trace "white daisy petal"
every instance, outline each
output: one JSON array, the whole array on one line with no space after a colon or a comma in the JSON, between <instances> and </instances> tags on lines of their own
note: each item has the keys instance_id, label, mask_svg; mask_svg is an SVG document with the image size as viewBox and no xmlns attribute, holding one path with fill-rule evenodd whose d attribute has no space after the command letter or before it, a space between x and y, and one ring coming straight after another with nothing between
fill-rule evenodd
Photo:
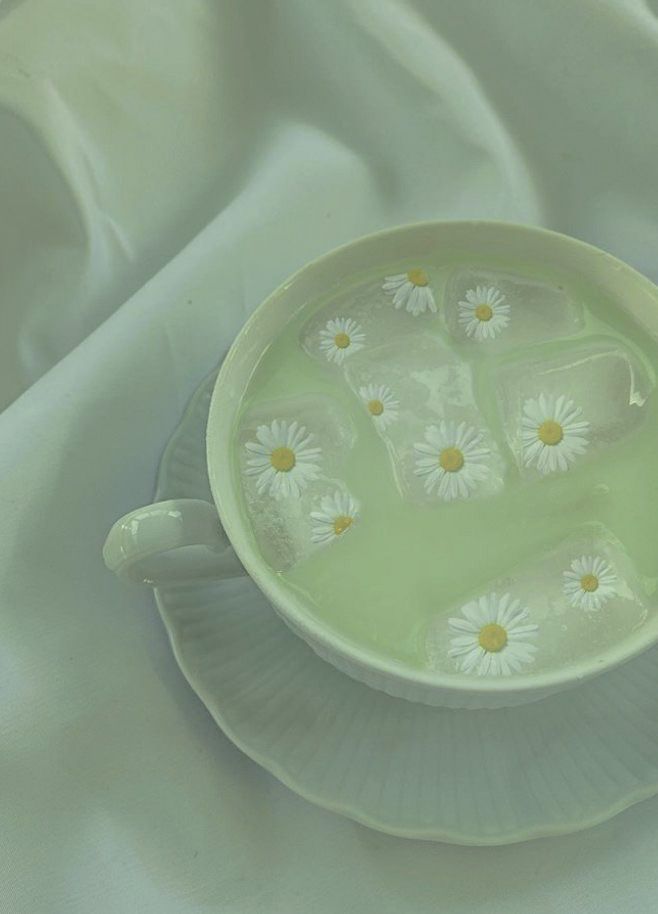
<instances>
[{"instance_id":1,"label":"white daisy petal","mask_svg":"<svg viewBox=\"0 0 658 914\"><path fill-rule=\"evenodd\" d=\"M438 480L437 495L445 501L451 501L457 497L457 493L454 486L452 477L441 470Z\"/></svg>"},{"instance_id":2,"label":"white daisy petal","mask_svg":"<svg viewBox=\"0 0 658 914\"><path fill-rule=\"evenodd\" d=\"M602 556L585 555L576 558L571 562L570 569L563 572L563 592L573 607L586 610L598 610L610 599L616 594L618 578L613 568Z\"/></svg>"},{"instance_id":3,"label":"white daisy petal","mask_svg":"<svg viewBox=\"0 0 658 914\"><path fill-rule=\"evenodd\" d=\"M259 442L248 441L245 445L248 451L254 454L266 455L268 452L268 447Z\"/></svg>"},{"instance_id":4,"label":"white daisy petal","mask_svg":"<svg viewBox=\"0 0 658 914\"><path fill-rule=\"evenodd\" d=\"M444 444L445 435L442 432L436 425L431 425L426 428L425 435L426 442L431 446L433 453L441 448ZM420 448L420 445L416 446Z\"/></svg>"},{"instance_id":5,"label":"white daisy petal","mask_svg":"<svg viewBox=\"0 0 658 914\"><path fill-rule=\"evenodd\" d=\"M434 469L427 477L424 483L424 487L428 494L432 494L433 491L438 484L441 478L441 470Z\"/></svg>"},{"instance_id":6,"label":"white daisy petal","mask_svg":"<svg viewBox=\"0 0 658 914\"><path fill-rule=\"evenodd\" d=\"M509 304L504 304L505 297L497 288L478 285L475 290L469 289L465 294L465 300L458 301L458 321L462 324L466 336L478 342L494 339L504 331L510 322L511 309Z\"/></svg>"},{"instance_id":7,"label":"white daisy petal","mask_svg":"<svg viewBox=\"0 0 658 914\"><path fill-rule=\"evenodd\" d=\"M362 400L376 427L382 431L398 419L399 413L399 402L390 389L385 385L370 384L359 388L359 395Z\"/></svg>"},{"instance_id":8,"label":"white daisy petal","mask_svg":"<svg viewBox=\"0 0 658 914\"><path fill-rule=\"evenodd\" d=\"M419 268L414 268L405 273L386 277L382 287L385 292L392 297L393 306L397 309L405 308L412 316L417 316L427 311L436 312L436 307L433 293L429 285L429 278L426 272Z\"/></svg>"},{"instance_id":9,"label":"white daisy petal","mask_svg":"<svg viewBox=\"0 0 658 914\"><path fill-rule=\"evenodd\" d=\"M513 662L511 653L509 652L500 656L500 675L506 676L511 674L516 671L517 667L515 663Z\"/></svg>"},{"instance_id":10,"label":"white daisy petal","mask_svg":"<svg viewBox=\"0 0 658 914\"><path fill-rule=\"evenodd\" d=\"M296 436L300 429L299 424L295 419L289 425L287 428L281 430L281 435L285 443L288 447L292 447L295 440Z\"/></svg>"},{"instance_id":11,"label":"white daisy petal","mask_svg":"<svg viewBox=\"0 0 658 914\"><path fill-rule=\"evenodd\" d=\"M266 491L270 486L273 481L276 474L271 465L268 465L265 470L258 468L252 468L246 471L250 475L257 475L256 485L259 492Z\"/></svg>"},{"instance_id":12,"label":"white daisy petal","mask_svg":"<svg viewBox=\"0 0 658 914\"><path fill-rule=\"evenodd\" d=\"M433 456L419 457L416 462L418 468L414 471L416 475L422 475L426 472L429 472L436 469L437 463L436 456L434 453Z\"/></svg>"},{"instance_id":13,"label":"white daisy petal","mask_svg":"<svg viewBox=\"0 0 658 914\"><path fill-rule=\"evenodd\" d=\"M302 441L302 445L294 451L297 458L300 461L312 460L318 457L321 453L321 449L318 447L305 447ZM309 441L313 439L307 438L306 441Z\"/></svg>"},{"instance_id":14,"label":"white daisy petal","mask_svg":"<svg viewBox=\"0 0 658 914\"><path fill-rule=\"evenodd\" d=\"M524 610L520 609L520 604L518 600L512 600L509 594L504 594L500 599L498 605L497 619L501 625L506 626L514 622L519 623L523 620Z\"/></svg>"},{"instance_id":15,"label":"white daisy petal","mask_svg":"<svg viewBox=\"0 0 658 914\"><path fill-rule=\"evenodd\" d=\"M271 429L272 428L261 424L256 430L256 437L259 443L268 451L272 449L275 445L274 442L275 440Z\"/></svg>"},{"instance_id":16,"label":"white daisy petal","mask_svg":"<svg viewBox=\"0 0 658 914\"><path fill-rule=\"evenodd\" d=\"M275 472L271 479L269 487L269 492L276 500L284 496L284 483L285 475L280 473ZM285 487L287 491L287 485ZM260 481L262 481L262 476Z\"/></svg>"},{"instance_id":17,"label":"white daisy petal","mask_svg":"<svg viewBox=\"0 0 658 914\"><path fill-rule=\"evenodd\" d=\"M539 629L536 623L519 624L511 620L508 624L511 629L508 634L509 641L512 642L523 640L528 634L533 634ZM532 645L531 648L533 652L537 649Z\"/></svg>"},{"instance_id":18,"label":"white daisy petal","mask_svg":"<svg viewBox=\"0 0 658 914\"><path fill-rule=\"evenodd\" d=\"M492 655L484 651L481 655L475 670L477 675L480 676L495 675L491 669L492 664L491 659Z\"/></svg>"},{"instance_id":19,"label":"white daisy petal","mask_svg":"<svg viewBox=\"0 0 658 914\"><path fill-rule=\"evenodd\" d=\"M437 313L437 308L432 290L429 286L421 288L421 313L427 310L433 313Z\"/></svg>"},{"instance_id":20,"label":"white daisy petal","mask_svg":"<svg viewBox=\"0 0 658 914\"><path fill-rule=\"evenodd\" d=\"M589 423L581 419L581 409L564 395L555 396L541 393L537 399L527 399L523 405L521 425L522 455L524 466L535 466L542 475L558 471L564 472L585 452L588 446Z\"/></svg>"},{"instance_id":21,"label":"white daisy petal","mask_svg":"<svg viewBox=\"0 0 658 914\"><path fill-rule=\"evenodd\" d=\"M406 308L411 314L415 316L419 313L420 291L417 286L412 286L407 299Z\"/></svg>"},{"instance_id":22,"label":"white daisy petal","mask_svg":"<svg viewBox=\"0 0 658 914\"><path fill-rule=\"evenodd\" d=\"M310 480L316 477L319 471L318 464L321 458L321 449L317 447L310 447L314 439L299 422L274 419L269 426L261 425L256 430L257 441L246 442L245 449L248 456L244 473L246 477L255 477L256 490L260 494L267 494L276 499L292 497L298 498Z\"/></svg>"},{"instance_id":23,"label":"white daisy petal","mask_svg":"<svg viewBox=\"0 0 658 914\"><path fill-rule=\"evenodd\" d=\"M406 306L410 291L409 284L406 282L398 286L393 297L393 305L398 310Z\"/></svg>"},{"instance_id":24,"label":"white daisy petal","mask_svg":"<svg viewBox=\"0 0 658 914\"><path fill-rule=\"evenodd\" d=\"M462 635L451 639L451 646L448 651L448 655L453 658L458 657L462 657L463 655L472 653L473 649L473 635Z\"/></svg>"},{"instance_id":25,"label":"white daisy petal","mask_svg":"<svg viewBox=\"0 0 658 914\"><path fill-rule=\"evenodd\" d=\"M311 541L317 544L326 544L337 540L346 534L353 526L359 516L359 503L349 494L338 490L332 494L324 495L320 500L318 508L310 512L310 516L313 523L311 533Z\"/></svg>"},{"instance_id":26,"label":"white daisy petal","mask_svg":"<svg viewBox=\"0 0 658 914\"><path fill-rule=\"evenodd\" d=\"M477 648L472 649L464 656L459 665L462 672L470 673L477 669L485 653L478 645Z\"/></svg>"},{"instance_id":27,"label":"white daisy petal","mask_svg":"<svg viewBox=\"0 0 658 914\"><path fill-rule=\"evenodd\" d=\"M414 474L426 477L424 484L426 490L430 493L436 488L438 497L448 501L458 498L467 498L490 473L488 463L491 456L490 450L481 445L483 434L463 423L443 420L437 425L428 426L425 430L425 441L414 444L416 455Z\"/></svg>"},{"instance_id":28,"label":"white daisy petal","mask_svg":"<svg viewBox=\"0 0 658 914\"><path fill-rule=\"evenodd\" d=\"M465 605L461 610L463 616L479 631L481 627L489 621L487 604L482 605L480 601L476 600Z\"/></svg>"},{"instance_id":29,"label":"white daisy petal","mask_svg":"<svg viewBox=\"0 0 658 914\"><path fill-rule=\"evenodd\" d=\"M469 496L470 491L475 484L462 475L458 474L450 478L454 480L455 497L466 498Z\"/></svg>"},{"instance_id":30,"label":"white daisy petal","mask_svg":"<svg viewBox=\"0 0 658 914\"><path fill-rule=\"evenodd\" d=\"M384 291L389 292L396 290L408 281L406 274L397 274L392 276L386 277L383 286Z\"/></svg>"},{"instance_id":31,"label":"white daisy petal","mask_svg":"<svg viewBox=\"0 0 658 914\"><path fill-rule=\"evenodd\" d=\"M448 653L453 659L458 670L466 674L474 673L480 676L507 676L534 662L537 647L533 642L540 628L529 620L529 612L508 594L489 593L482 595L478 599L465 604L461 609L462 619L455 617L448 619L449 631L452 635Z\"/></svg>"},{"instance_id":32,"label":"white daisy petal","mask_svg":"<svg viewBox=\"0 0 658 914\"><path fill-rule=\"evenodd\" d=\"M474 632L479 631L479 626L470 619L465 617L465 618L454 617L448 619L448 624L450 631L458 635L464 633L470 636Z\"/></svg>"},{"instance_id":33,"label":"white daisy petal","mask_svg":"<svg viewBox=\"0 0 658 914\"><path fill-rule=\"evenodd\" d=\"M499 601L495 593L481 595L478 599L482 612L483 619L488 623L496 621L499 604Z\"/></svg>"},{"instance_id":34,"label":"white daisy petal","mask_svg":"<svg viewBox=\"0 0 658 914\"><path fill-rule=\"evenodd\" d=\"M265 457L253 458L247 459L247 468L245 471L247 475L256 475L260 474L271 465L269 457L265 456Z\"/></svg>"},{"instance_id":35,"label":"white daisy petal","mask_svg":"<svg viewBox=\"0 0 658 914\"><path fill-rule=\"evenodd\" d=\"M365 336L360 325L351 318L336 318L327 321L325 328L320 331L320 349L329 361L339 365L350 355L364 347Z\"/></svg>"}]
</instances>

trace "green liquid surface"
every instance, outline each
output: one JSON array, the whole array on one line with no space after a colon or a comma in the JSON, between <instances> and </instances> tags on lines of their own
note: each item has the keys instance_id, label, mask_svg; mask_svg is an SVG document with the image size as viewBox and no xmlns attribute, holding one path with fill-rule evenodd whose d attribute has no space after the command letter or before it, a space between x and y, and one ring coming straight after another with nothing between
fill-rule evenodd
<instances>
[{"instance_id":1,"label":"green liquid surface","mask_svg":"<svg viewBox=\"0 0 658 914\"><path fill-rule=\"evenodd\" d=\"M522 356L552 357L571 341L592 338L621 341L638 359L652 382L658 358L652 342L638 325L596 288L582 282L577 276L547 274L542 265L470 260L472 267L499 270L560 285L584 307L585 326L570 338L529 345L518 351L488 354L485 344L467 347L452 340L440 315L445 278L463 262L457 258L428 266L440 314L420 315L414 327L436 335L473 368L475 399L507 464L504 488L497 495L447 503L429 497L426 503L411 502L397 487L388 449L374 428L372 420L346 382L341 369L310 357L299 343L304 326L329 298L309 303L267 349L251 379L241 411L243 417L282 397L326 395L350 418L356 432L356 443L346 454L340 478L363 507L358 524L335 543L314 552L280 574L288 586L306 597L310 612L340 635L414 668L426 663L424 641L428 623L439 614L452 613L474 593L485 591L489 583L534 560L588 522L602 523L621 543L642 582L649 611L658 568L658 406L654 392L646 402L644 422L617 441L579 461L566 472L529 480L523 479L506 444L496 394L496 379L503 368ZM384 265L378 274L353 277L356 284L408 269L412 264ZM241 487L239 447L236 443L235 482Z\"/></svg>"}]
</instances>

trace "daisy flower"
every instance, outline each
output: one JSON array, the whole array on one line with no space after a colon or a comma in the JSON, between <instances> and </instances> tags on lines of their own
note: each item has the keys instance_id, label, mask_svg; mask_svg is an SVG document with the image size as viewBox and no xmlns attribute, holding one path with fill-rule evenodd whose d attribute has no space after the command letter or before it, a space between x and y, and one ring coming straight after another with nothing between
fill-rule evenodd
<instances>
[{"instance_id":1,"label":"daisy flower","mask_svg":"<svg viewBox=\"0 0 658 914\"><path fill-rule=\"evenodd\" d=\"M597 610L616 593L617 577L612 567L606 560L599 556L581 556L571 561L570 570L563 572L564 581L563 588L564 593L569 600L572 606L588 610Z\"/></svg>"},{"instance_id":2,"label":"daisy flower","mask_svg":"<svg viewBox=\"0 0 658 914\"><path fill-rule=\"evenodd\" d=\"M415 268L407 272L386 277L382 289L389 295L393 297L393 303L396 309L404 308L415 317L428 310L436 314L437 310L432 290L429 285L429 277L423 269Z\"/></svg>"},{"instance_id":3,"label":"daisy flower","mask_svg":"<svg viewBox=\"0 0 658 914\"><path fill-rule=\"evenodd\" d=\"M394 396L388 386L370 384L359 389L359 395L365 404L377 427L383 430L398 418L399 401Z\"/></svg>"},{"instance_id":4,"label":"daisy flower","mask_svg":"<svg viewBox=\"0 0 658 914\"><path fill-rule=\"evenodd\" d=\"M475 290L471 289L465 293L466 300L458 301L458 322L463 325L466 335L480 342L489 339L493 339L505 329L510 321L510 305L505 303L505 296L499 290L492 286L477 285Z\"/></svg>"},{"instance_id":5,"label":"daisy flower","mask_svg":"<svg viewBox=\"0 0 658 914\"><path fill-rule=\"evenodd\" d=\"M312 511L310 516L314 523L312 529L311 538L314 543L327 543L335 540L351 529L358 517L359 505L350 495L337 490L333 495L324 495L320 502L319 510Z\"/></svg>"},{"instance_id":6,"label":"daisy flower","mask_svg":"<svg viewBox=\"0 0 658 914\"><path fill-rule=\"evenodd\" d=\"M530 399L524 402L521 433L524 465L529 467L535 464L541 473L546 474L559 470L564 471L585 451L588 444L589 422L579 419L582 410L566 397L540 394L537 399Z\"/></svg>"},{"instance_id":7,"label":"daisy flower","mask_svg":"<svg viewBox=\"0 0 658 914\"><path fill-rule=\"evenodd\" d=\"M340 365L347 356L363 348L365 336L360 325L351 318L338 318L327 321L326 328L320 331L320 349L325 353L328 360Z\"/></svg>"},{"instance_id":8,"label":"daisy flower","mask_svg":"<svg viewBox=\"0 0 658 914\"><path fill-rule=\"evenodd\" d=\"M261 494L267 492L277 500L290 496L299 497L301 492L318 473L318 462L321 455L321 448L309 446L313 440L313 435L307 434L307 430L296 421L289 423L284 420L275 420L269 425L262 425L257 428L256 433L257 442L246 442L246 449L250 456L247 462L246 475L255 476L257 491Z\"/></svg>"},{"instance_id":9,"label":"daisy flower","mask_svg":"<svg viewBox=\"0 0 658 914\"><path fill-rule=\"evenodd\" d=\"M466 498L488 474L486 463L491 451L482 445L483 434L464 423L442 420L438 426L428 426L425 431L425 441L414 445L417 454L415 474L426 477L423 485L429 495L437 488L437 495L444 500L449 501L458 498Z\"/></svg>"},{"instance_id":10,"label":"daisy flower","mask_svg":"<svg viewBox=\"0 0 658 914\"><path fill-rule=\"evenodd\" d=\"M453 636L450 641L449 656L453 657L460 672L491 676L508 675L533 662L537 647L530 642L536 637L538 626L527 621L529 617L528 610L521 608L519 599L512 599L509 593L498 597L496 593L490 593L466 604L461 610L462 618L449 618L448 623L450 632Z\"/></svg>"}]
</instances>

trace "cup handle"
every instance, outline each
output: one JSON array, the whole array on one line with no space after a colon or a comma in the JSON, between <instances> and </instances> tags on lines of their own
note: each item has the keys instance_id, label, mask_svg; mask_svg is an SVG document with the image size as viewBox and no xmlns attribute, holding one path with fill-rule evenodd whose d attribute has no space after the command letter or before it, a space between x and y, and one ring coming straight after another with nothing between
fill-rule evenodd
<instances>
[{"instance_id":1,"label":"cup handle","mask_svg":"<svg viewBox=\"0 0 658 914\"><path fill-rule=\"evenodd\" d=\"M245 572L222 527L215 507L206 501L195 499L173 499L152 504L132 511L117 521L111 529L103 547L103 557L107 568L123 579L157 586L161 584L193 579L219 579L239 576Z\"/></svg>"}]
</instances>

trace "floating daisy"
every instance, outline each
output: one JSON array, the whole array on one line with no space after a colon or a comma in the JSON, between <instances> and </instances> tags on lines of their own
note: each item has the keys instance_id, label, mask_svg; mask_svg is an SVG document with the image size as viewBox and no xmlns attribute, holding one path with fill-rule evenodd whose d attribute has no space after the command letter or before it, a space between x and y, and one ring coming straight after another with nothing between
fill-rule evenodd
<instances>
[{"instance_id":1,"label":"floating daisy","mask_svg":"<svg viewBox=\"0 0 658 914\"><path fill-rule=\"evenodd\" d=\"M250 456L247 462L246 475L255 476L257 491L261 494L267 492L273 497L278 499L290 496L299 497L308 482L316 477L318 472L317 464L321 455L321 448L308 446L313 442L313 435L307 434L307 430L296 421L289 423L284 420L275 420L269 425L262 425L257 428L256 433L257 442L246 442L246 448Z\"/></svg>"},{"instance_id":2,"label":"floating daisy","mask_svg":"<svg viewBox=\"0 0 658 914\"><path fill-rule=\"evenodd\" d=\"M606 560L599 556L582 556L571 561L570 570L563 572L564 582L563 589L572 606L588 610L597 610L616 593L617 577L612 567Z\"/></svg>"},{"instance_id":3,"label":"floating daisy","mask_svg":"<svg viewBox=\"0 0 658 914\"><path fill-rule=\"evenodd\" d=\"M414 445L417 454L415 475L425 476L424 486L429 495L436 487L438 496L447 501L459 498L466 498L488 474L487 460L491 452L481 444L483 435L463 422L459 423L442 420L438 426L428 426L425 431L425 441Z\"/></svg>"},{"instance_id":4,"label":"floating daisy","mask_svg":"<svg viewBox=\"0 0 658 914\"><path fill-rule=\"evenodd\" d=\"M521 608L519 599L512 599L509 593L498 597L496 593L490 593L466 604L461 610L462 618L450 618L448 622L450 632L453 636L450 641L449 655L454 659L457 667L461 672L495 676L508 675L533 662L537 647L530 642L536 637L538 626L527 621L529 617L528 610Z\"/></svg>"},{"instance_id":5,"label":"floating daisy","mask_svg":"<svg viewBox=\"0 0 658 914\"><path fill-rule=\"evenodd\" d=\"M493 339L505 329L510 321L510 305L505 303L505 296L499 290L492 286L479 285L474 289L469 289L465 294L465 299L458 302L458 321L463 325L466 335L478 341Z\"/></svg>"},{"instance_id":6,"label":"floating daisy","mask_svg":"<svg viewBox=\"0 0 658 914\"><path fill-rule=\"evenodd\" d=\"M351 318L338 318L327 321L326 328L320 331L320 349L325 353L328 360L340 365L347 356L363 348L365 336L360 325Z\"/></svg>"},{"instance_id":7,"label":"floating daisy","mask_svg":"<svg viewBox=\"0 0 658 914\"><path fill-rule=\"evenodd\" d=\"M522 443L524 464L529 467L535 464L540 472L545 474L559 470L564 471L585 451L588 444L589 423L580 419L581 409L564 396L541 395L536 399L529 399L524 403L522 422Z\"/></svg>"},{"instance_id":8,"label":"floating daisy","mask_svg":"<svg viewBox=\"0 0 658 914\"><path fill-rule=\"evenodd\" d=\"M437 309L432 291L429 285L429 277L423 269L415 268L407 272L386 277L383 286L384 291L393 297L393 303L396 309L405 308L412 315L416 316L428 310L436 314Z\"/></svg>"},{"instance_id":9,"label":"floating daisy","mask_svg":"<svg viewBox=\"0 0 658 914\"><path fill-rule=\"evenodd\" d=\"M314 523L311 534L311 538L314 543L327 543L335 540L351 529L358 516L358 504L351 496L340 491L336 491L333 495L326 495L320 500L319 510L311 512L311 518Z\"/></svg>"},{"instance_id":10,"label":"floating daisy","mask_svg":"<svg viewBox=\"0 0 658 914\"><path fill-rule=\"evenodd\" d=\"M383 430L398 418L399 401L394 396L388 386L370 384L359 389L359 395L365 404L376 425Z\"/></svg>"}]
</instances>

